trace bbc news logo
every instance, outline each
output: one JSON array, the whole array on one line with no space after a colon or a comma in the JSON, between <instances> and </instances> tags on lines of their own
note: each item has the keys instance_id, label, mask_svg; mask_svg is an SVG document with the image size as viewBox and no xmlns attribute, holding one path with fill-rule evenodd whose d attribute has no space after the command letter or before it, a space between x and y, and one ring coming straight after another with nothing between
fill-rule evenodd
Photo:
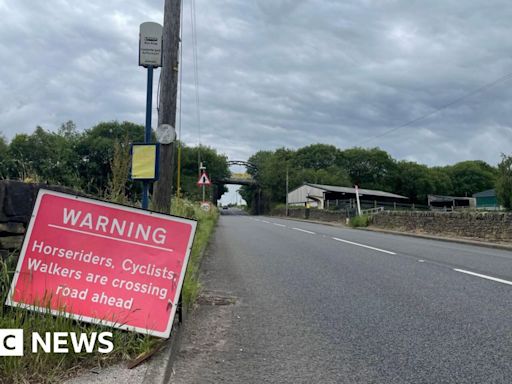
<instances>
[{"instance_id":1,"label":"bbc news logo","mask_svg":"<svg viewBox=\"0 0 512 384\"><path fill-rule=\"evenodd\" d=\"M23 356L23 329L0 329L0 356Z\"/></svg>"},{"instance_id":2,"label":"bbc news logo","mask_svg":"<svg viewBox=\"0 0 512 384\"><path fill-rule=\"evenodd\" d=\"M114 348L112 340L113 336L111 332L93 332L89 333L61 332L46 332L42 335L37 332L32 332L31 339L31 353L37 353L41 352L48 353L68 353L72 352L77 353L93 353L97 348L97 352L105 354L112 352ZM24 334L23 329L0 329L0 356L24 356Z\"/></svg>"}]
</instances>

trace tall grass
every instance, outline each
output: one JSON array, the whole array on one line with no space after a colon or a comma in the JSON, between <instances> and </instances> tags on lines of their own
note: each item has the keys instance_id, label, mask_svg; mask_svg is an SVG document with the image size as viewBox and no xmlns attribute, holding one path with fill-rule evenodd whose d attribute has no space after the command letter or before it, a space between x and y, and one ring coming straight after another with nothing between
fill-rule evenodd
<instances>
[{"instance_id":1,"label":"tall grass","mask_svg":"<svg viewBox=\"0 0 512 384\"><path fill-rule=\"evenodd\" d=\"M49 310L43 313L31 311L19 308L3 306L7 297L14 268L14 256L6 262L0 261L0 313L0 328L20 328L24 330L24 341L25 349L23 357L0 357L0 383L58 383L66 376L70 375L81 369L107 365L120 360L133 358L143 352L150 350L156 343L158 339L145 335L117 330L104 326L78 322L63 316L53 316ZM31 336L33 330L41 334L48 332L68 332L87 333L109 331L113 333L114 350L110 354L90 353L70 353L66 354L48 353L31 353Z\"/></svg>"},{"instance_id":2,"label":"tall grass","mask_svg":"<svg viewBox=\"0 0 512 384\"><path fill-rule=\"evenodd\" d=\"M370 221L370 217L367 215L358 215L360 216L355 216L350 219L349 223L351 227L366 227L369 225Z\"/></svg>"},{"instance_id":3,"label":"tall grass","mask_svg":"<svg viewBox=\"0 0 512 384\"><path fill-rule=\"evenodd\" d=\"M194 243L192 249L182 292L182 300L186 306L190 306L196 299L200 289L200 284L198 278L199 269L202 256L215 227L218 220L219 214L218 210L214 207L208 212L203 211L198 205L182 199L175 199L171 208L172 214L184 217L192 218L198 221Z\"/></svg>"}]
</instances>

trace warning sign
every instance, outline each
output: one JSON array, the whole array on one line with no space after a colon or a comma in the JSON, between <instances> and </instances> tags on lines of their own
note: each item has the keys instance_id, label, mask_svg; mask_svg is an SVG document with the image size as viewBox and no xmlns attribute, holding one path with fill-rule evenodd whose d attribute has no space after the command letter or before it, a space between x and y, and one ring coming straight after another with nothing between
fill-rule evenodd
<instances>
[{"instance_id":1,"label":"warning sign","mask_svg":"<svg viewBox=\"0 0 512 384\"><path fill-rule=\"evenodd\" d=\"M203 172L200 177L197 183L197 185L201 186L205 185L207 186L211 185L211 181L210 181L206 172Z\"/></svg>"},{"instance_id":2,"label":"warning sign","mask_svg":"<svg viewBox=\"0 0 512 384\"><path fill-rule=\"evenodd\" d=\"M99 323L165 338L169 337L186 269L196 227L195 221L46 190L40 190L27 231L9 295L6 304L43 312L50 310L56 315L62 315L88 322Z\"/></svg>"}]
</instances>

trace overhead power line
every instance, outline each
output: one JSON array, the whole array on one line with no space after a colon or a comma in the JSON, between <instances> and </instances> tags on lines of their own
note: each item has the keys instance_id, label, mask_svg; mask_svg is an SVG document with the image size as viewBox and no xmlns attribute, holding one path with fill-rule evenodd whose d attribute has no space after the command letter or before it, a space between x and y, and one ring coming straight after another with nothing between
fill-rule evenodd
<instances>
[{"instance_id":1,"label":"overhead power line","mask_svg":"<svg viewBox=\"0 0 512 384\"><path fill-rule=\"evenodd\" d=\"M512 79L512 72L507 74L486 84L467 93L451 101L432 111L421 116L411 120L396 127L390 129L382 133L366 139L361 142L360 145L387 135L398 130L414 124L421 121L442 111L466 99L475 95L483 92L490 88L494 87L498 84Z\"/></svg>"},{"instance_id":2,"label":"overhead power line","mask_svg":"<svg viewBox=\"0 0 512 384\"><path fill-rule=\"evenodd\" d=\"M193 59L194 75L195 94L196 112L196 116L198 128L198 167L201 162L201 120L200 109L199 86L198 54L197 34L196 11L196 5L195 0L191 0L190 4L191 6L190 10L192 34Z\"/></svg>"}]
</instances>

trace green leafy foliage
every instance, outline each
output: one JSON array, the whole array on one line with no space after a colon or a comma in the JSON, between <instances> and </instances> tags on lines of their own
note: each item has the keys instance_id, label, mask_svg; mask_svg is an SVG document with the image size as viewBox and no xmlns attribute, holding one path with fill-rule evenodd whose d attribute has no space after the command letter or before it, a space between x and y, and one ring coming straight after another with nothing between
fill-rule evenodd
<instances>
[{"instance_id":1,"label":"green leafy foliage","mask_svg":"<svg viewBox=\"0 0 512 384\"><path fill-rule=\"evenodd\" d=\"M76 151L79 157L78 168L80 176L81 187L85 192L98 195L102 195L108 186L112 170L112 162L114 158L115 142L144 142L144 126L128 122L102 122L84 132L78 137L76 145ZM127 183L126 189L129 196L133 196L140 193L140 183Z\"/></svg>"},{"instance_id":2,"label":"green leafy foliage","mask_svg":"<svg viewBox=\"0 0 512 384\"><path fill-rule=\"evenodd\" d=\"M448 173L452 180L456 181L453 185L453 194L456 196L472 196L472 194L489 189L494 188L497 176L497 170L493 167L483 161L478 160L474 161L466 161L460 162L448 168Z\"/></svg>"},{"instance_id":3,"label":"green leafy foliage","mask_svg":"<svg viewBox=\"0 0 512 384\"><path fill-rule=\"evenodd\" d=\"M340 156L339 165L343 168L347 170L352 184L356 184L363 188L389 190L393 188L393 177L397 171L396 162L388 153L378 148L367 149L361 148L352 148L340 152Z\"/></svg>"},{"instance_id":4,"label":"green leafy foliage","mask_svg":"<svg viewBox=\"0 0 512 384\"><path fill-rule=\"evenodd\" d=\"M50 132L38 126L31 135L23 134L16 135L9 145L9 153L11 160L11 167L10 176L24 180L44 182L67 185L75 185L79 184L79 179L77 167L79 163L79 158L76 152L76 141L74 137L64 137L57 133Z\"/></svg>"},{"instance_id":5,"label":"green leafy foliage","mask_svg":"<svg viewBox=\"0 0 512 384\"><path fill-rule=\"evenodd\" d=\"M349 225L354 228L359 227L367 227L369 224L369 220L370 222L369 216L365 215L358 215L360 216L356 216L352 217L349 221Z\"/></svg>"},{"instance_id":6,"label":"green leafy foliage","mask_svg":"<svg viewBox=\"0 0 512 384\"><path fill-rule=\"evenodd\" d=\"M198 147L191 147L182 145L182 154L181 167L182 171L181 180L181 189L182 195L191 200L200 200L202 197L202 190L196 185L199 177L199 159L207 169L207 172L211 180L220 180L229 178L230 174L229 168L227 164L228 160L226 156L218 154L216 150L212 148L204 146ZM216 190L214 194L218 197L228 190L223 185L221 190ZM208 190L218 188L217 186L211 186ZM177 185L177 174L175 174L175 185Z\"/></svg>"},{"instance_id":7,"label":"green leafy foliage","mask_svg":"<svg viewBox=\"0 0 512 384\"><path fill-rule=\"evenodd\" d=\"M400 161L396 163L396 171L394 179L394 192L407 197L414 202L427 200L427 194L434 194L434 184L431 179L431 175L427 166L424 165L406 161Z\"/></svg>"},{"instance_id":8,"label":"green leafy foliage","mask_svg":"<svg viewBox=\"0 0 512 384\"><path fill-rule=\"evenodd\" d=\"M362 188L387 191L408 197L412 203L426 204L428 194L460 196L470 196L475 193L494 187L498 173L496 168L480 160L461 162L453 165L441 167L430 167L410 161L397 161L386 152L378 148L351 148L342 150L328 144L314 144L295 150L281 148L274 151L259 151L248 159L257 166L258 170L248 170L259 185L258 187L244 186L240 192L254 213L256 209L257 198L261 193L261 210L267 211L277 204L284 204L286 197L286 170L288 169L290 191L306 183L346 186L358 185Z\"/></svg>"},{"instance_id":9,"label":"green leafy foliage","mask_svg":"<svg viewBox=\"0 0 512 384\"><path fill-rule=\"evenodd\" d=\"M144 142L144 126L128 122L102 122L89 129L79 132L72 121L67 121L55 133L38 126L32 134L18 134L9 143L0 135L0 179L19 179L30 182L45 182L50 184L63 185L121 203L133 203L139 200L143 184L129 180L130 154L130 143ZM207 147L190 147L182 145L182 173L181 182L183 195L192 200L199 200L201 196L201 189L197 187L199 159L205 164L211 179L216 180L227 179L230 175L226 157L217 153L215 149ZM228 190L224 187L212 186L210 190L214 190L214 199ZM177 172L174 172L175 184L177 183ZM175 162L177 164L177 150Z\"/></svg>"},{"instance_id":10,"label":"green leafy foliage","mask_svg":"<svg viewBox=\"0 0 512 384\"><path fill-rule=\"evenodd\" d=\"M507 156L504 154L502 154L502 160L498 166L498 174L496 186L496 190L498 199L501 205L502 205L507 209L512 209L512 156Z\"/></svg>"}]
</instances>

